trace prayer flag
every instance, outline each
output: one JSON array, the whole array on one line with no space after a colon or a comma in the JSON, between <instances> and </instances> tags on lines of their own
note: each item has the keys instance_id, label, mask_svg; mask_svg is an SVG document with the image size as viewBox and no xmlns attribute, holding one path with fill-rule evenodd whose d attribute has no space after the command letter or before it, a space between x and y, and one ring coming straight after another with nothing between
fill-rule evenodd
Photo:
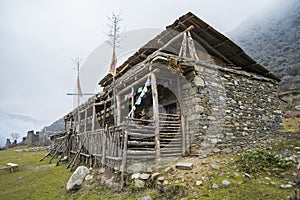
<instances>
[{"instance_id":1,"label":"prayer flag","mask_svg":"<svg viewBox=\"0 0 300 200\"><path fill-rule=\"evenodd\" d=\"M117 60L115 52L115 50L113 50L112 58L109 70L109 71L114 77L116 74L116 68Z\"/></svg>"},{"instance_id":2,"label":"prayer flag","mask_svg":"<svg viewBox=\"0 0 300 200\"><path fill-rule=\"evenodd\" d=\"M77 86L78 94L81 98L83 96L80 84L79 75L78 73L77 80Z\"/></svg>"}]
</instances>

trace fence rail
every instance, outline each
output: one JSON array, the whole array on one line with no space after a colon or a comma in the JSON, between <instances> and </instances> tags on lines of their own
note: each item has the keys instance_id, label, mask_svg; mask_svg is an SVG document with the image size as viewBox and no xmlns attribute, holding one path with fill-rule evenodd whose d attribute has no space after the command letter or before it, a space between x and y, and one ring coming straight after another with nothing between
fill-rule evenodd
<instances>
[{"instance_id":1,"label":"fence rail","mask_svg":"<svg viewBox=\"0 0 300 200\"><path fill-rule=\"evenodd\" d=\"M84 161L91 166L100 164L103 166L107 166L115 170L123 172L126 168L127 162L138 159L155 159L157 155L157 150L161 151L161 156L168 156L181 155L181 132L180 115L160 114L160 119L159 128L160 134L158 138L160 140L158 149L156 146L155 127L155 122L151 120L146 120L128 119L121 125L93 131L89 131L78 134L66 133L65 136L55 139L53 148L57 149L63 154L69 157L71 169L76 160Z\"/></svg>"}]
</instances>

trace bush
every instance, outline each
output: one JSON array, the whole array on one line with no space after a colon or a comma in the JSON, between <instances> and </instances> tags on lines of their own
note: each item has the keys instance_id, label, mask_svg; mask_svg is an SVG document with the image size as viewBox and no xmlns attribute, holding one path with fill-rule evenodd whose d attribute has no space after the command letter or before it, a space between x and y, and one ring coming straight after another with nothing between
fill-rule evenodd
<instances>
[{"instance_id":1,"label":"bush","mask_svg":"<svg viewBox=\"0 0 300 200\"><path fill-rule=\"evenodd\" d=\"M254 174L258 174L262 172L268 171L272 171L276 170L285 169L292 167L292 163L287 161L282 158L282 156L268 151L264 149L253 149L245 152L241 155L239 157L237 160L238 165L241 170L247 173Z\"/></svg>"}]
</instances>

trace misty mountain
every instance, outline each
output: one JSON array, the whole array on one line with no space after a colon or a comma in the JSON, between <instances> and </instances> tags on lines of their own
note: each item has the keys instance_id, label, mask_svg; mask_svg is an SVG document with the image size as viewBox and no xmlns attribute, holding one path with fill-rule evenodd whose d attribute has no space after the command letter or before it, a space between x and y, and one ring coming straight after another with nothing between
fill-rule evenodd
<instances>
[{"instance_id":1,"label":"misty mountain","mask_svg":"<svg viewBox=\"0 0 300 200\"><path fill-rule=\"evenodd\" d=\"M43 133L48 132L50 136L51 135L55 133L60 132L64 130L64 119L62 118L60 118L48 126L45 126L42 130L41 132Z\"/></svg>"},{"instance_id":2,"label":"misty mountain","mask_svg":"<svg viewBox=\"0 0 300 200\"><path fill-rule=\"evenodd\" d=\"M10 134L13 133L19 133L20 137L17 141L21 141L21 137L26 136L28 130L39 130L45 122L32 118L32 117L20 114L9 113L1 111L0 112L0 146L4 146L6 141L6 138L10 138Z\"/></svg>"},{"instance_id":3,"label":"misty mountain","mask_svg":"<svg viewBox=\"0 0 300 200\"><path fill-rule=\"evenodd\" d=\"M286 0L283 4L279 4L266 10L261 13L257 13L249 18L234 30L227 34L253 58L280 78L281 78L280 88L280 92L300 90L300 13L300 0ZM294 103L300 99L294 99Z\"/></svg>"}]
</instances>

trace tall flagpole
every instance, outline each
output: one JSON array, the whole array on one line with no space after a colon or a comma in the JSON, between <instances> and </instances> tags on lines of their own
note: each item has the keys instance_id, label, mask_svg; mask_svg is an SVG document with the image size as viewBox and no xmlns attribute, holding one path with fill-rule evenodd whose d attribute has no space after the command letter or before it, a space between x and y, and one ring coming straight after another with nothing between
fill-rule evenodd
<instances>
[{"instance_id":1,"label":"tall flagpole","mask_svg":"<svg viewBox=\"0 0 300 200\"><path fill-rule=\"evenodd\" d=\"M108 25L110 29L109 33L107 34L109 38L109 39L107 42L108 44L112 46L112 51L113 49L112 56L112 60L110 66L109 72L112 74L113 78L113 84L112 82L113 90L113 100L114 110L113 108L114 116L114 125L118 124L117 123L117 108L116 95L115 84L116 68L117 62L115 50L116 50L116 47L118 47L118 43L120 42L120 28L119 24L121 20L118 15L115 15L114 12L111 18L109 18L109 20L111 24Z\"/></svg>"}]
</instances>

